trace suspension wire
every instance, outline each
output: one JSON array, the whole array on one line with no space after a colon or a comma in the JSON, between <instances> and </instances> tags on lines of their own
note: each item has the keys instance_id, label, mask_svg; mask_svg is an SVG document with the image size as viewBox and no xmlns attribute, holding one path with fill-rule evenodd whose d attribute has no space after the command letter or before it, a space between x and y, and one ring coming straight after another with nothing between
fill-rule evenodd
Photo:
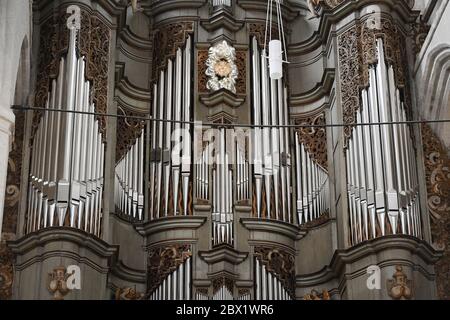
<instances>
[{"instance_id":1,"label":"suspension wire","mask_svg":"<svg viewBox=\"0 0 450 320\"><path fill-rule=\"evenodd\" d=\"M238 124L228 123L217 123L196 121L174 120L163 119L141 116L136 116L113 114L93 112L68 110L49 108L41 108L18 105L12 105L10 109L21 111L26 111L30 110L48 112L55 112L79 114L117 118L122 118L138 120L145 122L177 123L181 124L202 125L200 126L222 128L226 127L233 128L281 128L322 128L368 126L381 126L390 125L411 124L444 123L450 123L450 119L419 120L401 121L378 122L360 123L350 123L346 124L342 123L318 124L309 124L305 123L301 124L273 125Z\"/></svg>"}]
</instances>

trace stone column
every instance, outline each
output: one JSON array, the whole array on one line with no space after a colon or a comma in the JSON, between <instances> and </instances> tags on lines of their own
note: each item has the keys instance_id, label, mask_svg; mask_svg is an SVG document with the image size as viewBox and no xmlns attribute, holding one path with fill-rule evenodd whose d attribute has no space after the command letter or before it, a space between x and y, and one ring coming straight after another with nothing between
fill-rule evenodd
<instances>
[{"instance_id":1,"label":"stone column","mask_svg":"<svg viewBox=\"0 0 450 320\"><path fill-rule=\"evenodd\" d=\"M0 2L0 62L0 72L1 76L0 81L0 235L2 228L8 164L8 156L12 139L15 117L10 107L14 102L15 90L17 78L17 73L21 56L21 50L26 36L29 40L30 24L30 0L6 0Z\"/></svg>"}]
</instances>

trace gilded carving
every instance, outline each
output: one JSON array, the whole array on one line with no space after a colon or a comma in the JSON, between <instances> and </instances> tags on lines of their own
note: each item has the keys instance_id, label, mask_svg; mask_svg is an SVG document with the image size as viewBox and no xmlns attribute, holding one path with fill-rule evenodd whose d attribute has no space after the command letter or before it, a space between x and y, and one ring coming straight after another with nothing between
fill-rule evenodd
<instances>
[{"instance_id":1,"label":"gilded carving","mask_svg":"<svg viewBox=\"0 0 450 320\"><path fill-rule=\"evenodd\" d=\"M306 148L309 153L317 163L323 167L324 169L328 169L327 156L327 140L325 112L320 113L306 118L299 118L295 119L295 125L311 125L314 127L300 127L297 132L299 136L300 141ZM322 125L325 127L317 127Z\"/></svg>"},{"instance_id":2,"label":"gilded carving","mask_svg":"<svg viewBox=\"0 0 450 320\"><path fill-rule=\"evenodd\" d=\"M418 55L420 52L426 39L431 28L428 24L421 20L417 22L412 24L413 47L413 49L414 55Z\"/></svg>"},{"instance_id":3,"label":"gilded carving","mask_svg":"<svg viewBox=\"0 0 450 320\"><path fill-rule=\"evenodd\" d=\"M117 117L117 129L116 133L117 137L116 144L116 163L118 163L127 152L134 144L141 134L142 130L145 126L145 121L138 119L129 117L145 117L145 114L134 112L124 108L118 106L117 110L117 114L125 117Z\"/></svg>"},{"instance_id":4,"label":"gilded carving","mask_svg":"<svg viewBox=\"0 0 450 320\"><path fill-rule=\"evenodd\" d=\"M62 266L54 268L54 269L49 275L48 289L53 296L54 300L64 300L64 298L70 291L67 285L67 280L70 275L66 271L66 267Z\"/></svg>"},{"instance_id":5,"label":"gilded carving","mask_svg":"<svg viewBox=\"0 0 450 320\"><path fill-rule=\"evenodd\" d=\"M422 142L424 154L424 161L426 178L427 194L427 201L430 218L430 224L433 242L444 249L443 257L437 262L436 267L438 296L442 299L450 299L450 284L448 280L450 277L450 184L450 158L446 149L441 141L433 132L429 125L423 123L422 128Z\"/></svg>"},{"instance_id":6,"label":"gilded carving","mask_svg":"<svg viewBox=\"0 0 450 320\"><path fill-rule=\"evenodd\" d=\"M157 79L159 75L159 71L165 69L168 59L175 58L177 49L183 47L189 35L193 33L194 29L194 25L193 22L179 22L175 23L171 23L160 27L153 33L153 43L156 44L153 49L152 72L153 79Z\"/></svg>"},{"instance_id":7,"label":"gilded carving","mask_svg":"<svg viewBox=\"0 0 450 320\"><path fill-rule=\"evenodd\" d=\"M115 294L115 300L141 300L143 299L145 295L144 294L137 291L136 288L127 287L125 288L117 288Z\"/></svg>"},{"instance_id":8,"label":"gilded carving","mask_svg":"<svg viewBox=\"0 0 450 320\"><path fill-rule=\"evenodd\" d=\"M406 274L403 271L403 266L396 266L396 271L393 275L391 280L387 280L387 287L389 296L394 300L408 300L412 298L413 294L413 284L412 280L408 279Z\"/></svg>"},{"instance_id":9,"label":"gilded carving","mask_svg":"<svg viewBox=\"0 0 450 320\"><path fill-rule=\"evenodd\" d=\"M174 245L163 246L152 248L148 251L147 266L147 272L148 276L147 285L147 294L151 294L162 282L167 276L178 268L178 266L182 264L192 255L190 245L182 244L172 244Z\"/></svg>"},{"instance_id":10,"label":"gilded carving","mask_svg":"<svg viewBox=\"0 0 450 320\"><path fill-rule=\"evenodd\" d=\"M255 247L255 255L258 260L266 267L267 271L271 272L276 278L282 282L285 288L291 297L295 297L295 259L293 255L282 249L273 248L265 247Z\"/></svg>"},{"instance_id":11,"label":"gilded carving","mask_svg":"<svg viewBox=\"0 0 450 320\"><path fill-rule=\"evenodd\" d=\"M317 290L313 289L310 294L306 294L304 295L303 300L331 300L330 294L329 294L328 290L324 289L323 288L321 295Z\"/></svg>"},{"instance_id":12,"label":"gilded carving","mask_svg":"<svg viewBox=\"0 0 450 320\"><path fill-rule=\"evenodd\" d=\"M256 39L259 45L263 47L264 41L264 40L268 41L269 40L269 36L268 34L266 38L266 25L263 23L249 23L248 26L248 30L251 37L256 37ZM279 34L278 27L274 25L273 24L271 32L272 38L279 38Z\"/></svg>"},{"instance_id":13,"label":"gilded carving","mask_svg":"<svg viewBox=\"0 0 450 320\"><path fill-rule=\"evenodd\" d=\"M0 242L0 300L7 300L11 299L12 291L13 275L14 277L13 268L13 262L14 256L10 249L7 247L5 242Z\"/></svg>"}]
</instances>

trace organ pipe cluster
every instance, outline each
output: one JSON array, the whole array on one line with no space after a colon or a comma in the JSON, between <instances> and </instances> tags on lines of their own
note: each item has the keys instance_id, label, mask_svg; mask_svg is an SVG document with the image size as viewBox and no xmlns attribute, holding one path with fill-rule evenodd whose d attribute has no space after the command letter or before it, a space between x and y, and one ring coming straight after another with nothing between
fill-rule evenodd
<instances>
[{"instance_id":1,"label":"organ pipe cluster","mask_svg":"<svg viewBox=\"0 0 450 320\"><path fill-rule=\"evenodd\" d=\"M321 165L316 162L308 151L304 144L300 143L299 134L295 135L296 164L297 204L297 210L298 222L300 225L315 220L328 211L329 207L329 188L328 173Z\"/></svg>"},{"instance_id":2,"label":"organ pipe cluster","mask_svg":"<svg viewBox=\"0 0 450 320\"><path fill-rule=\"evenodd\" d=\"M291 210L291 158L289 146L289 128L265 128L254 128L254 143L253 147L254 163L254 184L256 200L256 217L270 218L292 223L294 222ZM259 48L255 36L252 40L253 113L254 117L253 121L255 125L288 125L287 91L281 80L271 80L268 74L267 57ZM266 212L264 217L262 211L262 196L265 196ZM272 194L275 200L274 206L270 205Z\"/></svg>"},{"instance_id":3,"label":"organ pipe cluster","mask_svg":"<svg viewBox=\"0 0 450 320\"><path fill-rule=\"evenodd\" d=\"M177 269L167 276L161 283L150 295L149 300L190 300L191 296L191 258L187 258L186 261L178 266Z\"/></svg>"},{"instance_id":4,"label":"organ pipe cluster","mask_svg":"<svg viewBox=\"0 0 450 320\"><path fill-rule=\"evenodd\" d=\"M256 259L255 288L256 296L256 300L293 300L289 293L286 289L283 284L272 272L268 271L265 265L261 263L257 257Z\"/></svg>"},{"instance_id":5,"label":"organ pipe cluster","mask_svg":"<svg viewBox=\"0 0 450 320\"><path fill-rule=\"evenodd\" d=\"M229 155L226 151L226 132L224 128L219 130L218 149L215 153L215 165L212 171L212 181L213 189L212 210L213 244L215 245L223 243L233 244L234 237L233 232L233 173L231 167L230 159Z\"/></svg>"},{"instance_id":6,"label":"organ pipe cluster","mask_svg":"<svg viewBox=\"0 0 450 320\"><path fill-rule=\"evenodd\" d=\"M29 201L26 230L27 233L54 226L68 226L86 231L97 236L101 235L103 178L105 146L102 140L99 122L95 115L89 114L79 114L68 112L46 111L40 119L32 144L29 190ZM50 109L95 113L95 105L91 102L90 83L85 78L86 61L84 57L78 57L76 50L76 28L70 29L69 46L67 56L61 58L58 77L52 81L45 108Z\"/></svg>"},{"instance_id":7,"label":"organ pipe cluster","mask_svg":"<svg viewBox=\"0 0 450 320\"><path fill-rule=\"evenodd\" d=\"M232 293L225 284L221 286L214 295L213 294L212 300L233 300L233 295Z\"/></svg>"},{"instance_id":8,"label":"organ pipe cluster","mask_svg":"<svg viewBox=\"0 0 450 320\"><path fill-rule=\"evenodd\" d=\"M148 207L150 220L172 215L185 215L189 214L188 207L189 186L191 174L191 148L190 127L189 123L151 121L150 128L151 135L150 148L151 152L150 167L150 194ZM175 59L168 59L166 70L161 70L158 79L153 88L153 95L154 99L151 116L155 119L160 119L189 122L191 118L191 90L192 68L192 54L191 37L187 38L185 49L178 48ZM168 202L170 198L172 203Z\"/></svg>"},{"instance_id":9,"label":"organ pipe cluster","mask_svg":"<svg viewBox=\"0 0 450 320\"><path fill-rule=\"evenodd\" d=\"M122 214L134 219L143 220L144 194L143 195L144 172L144 130L142 130L140 135L122 159L116 164L115 171L115 204Z\"/></svg>"},{"instance_id":10,"label":"organ pipe cluster","mask_svg":"<svg viewBox=\"0 0 450 320\"><path fill-rule=\"evenodd\" d=\"M392 125L355 126L346 151L346 158L348 185L348 193L350 216L351 242L353 244L389 234L404 234L418 237L422 237L419 201L417 170L411 129L408 124L394 124ZM369 88L362 90L362 107L357 114L357 124L407 121L407 113L399 91L395 83L394 68L386 63L383 40L377 39L378 63L369 68Z\"/></svg>"}]
</instances>

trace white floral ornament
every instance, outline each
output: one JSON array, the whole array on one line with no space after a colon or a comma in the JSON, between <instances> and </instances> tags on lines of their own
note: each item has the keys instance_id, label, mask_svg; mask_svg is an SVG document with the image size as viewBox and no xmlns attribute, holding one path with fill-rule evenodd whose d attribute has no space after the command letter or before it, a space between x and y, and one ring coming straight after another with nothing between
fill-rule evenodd
<instances>
[{"instance_id":1,"label":"white floral ornament","mask_svg":"<svg viewBox=\"0 0 450 320\"><path fill-rule=\"evenodd\" d=\"M238 76L238 70L235 61L236 58L235 53L235 49L224 40L214 46L210 47L208 58L206 62L207 67L206 74L209 78L207 85L207 89L215 91L219 90L223 88L235 93L236 93L235 83Z\"/></svg>"}]
</instances>

